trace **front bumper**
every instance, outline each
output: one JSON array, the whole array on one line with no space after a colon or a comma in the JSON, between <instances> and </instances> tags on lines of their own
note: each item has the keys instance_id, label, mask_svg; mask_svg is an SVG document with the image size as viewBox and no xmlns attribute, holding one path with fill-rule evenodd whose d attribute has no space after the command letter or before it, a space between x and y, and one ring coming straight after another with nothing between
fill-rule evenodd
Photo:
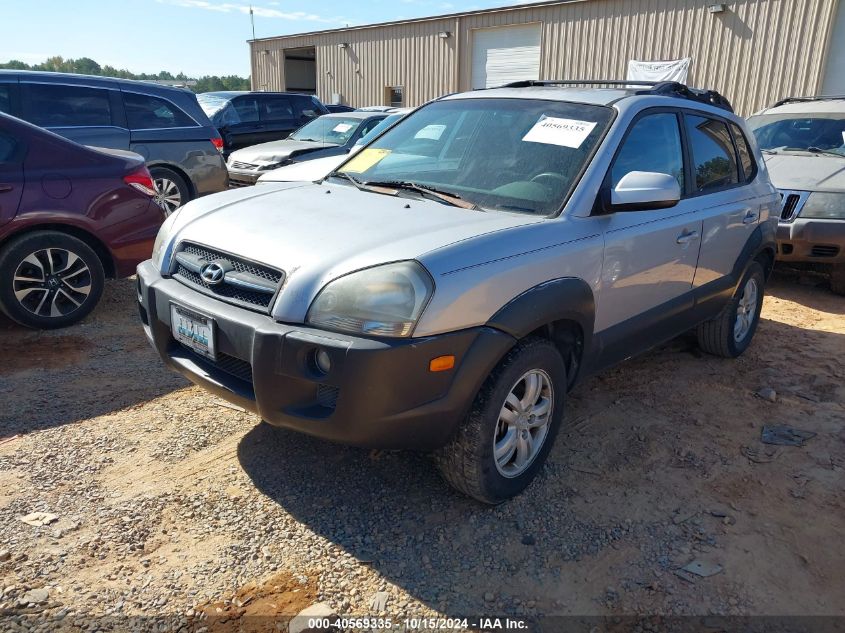
<instances>
[{"instance_id":1,"label":"front bumper","mask_svg":"<svg viewBox=\"0 0 845 633\"><path fill-rule=\"evenodd\" d=\"M812 262L822 264L833 264L845 262L845 220L808 219L799 217L792 221L779 223L777 233L777 261L794 262Z\"/></svg>"},{"instance_id":2,"label":"front bumper","mask_svg":"<svg viewBox=\"0 0 845 633\"><path fill-rule=\"evenodd\" d=\"M459 421L463 419L482 383L515 340L497 329L479 327L421 339L378 340L328 332L306 326L278 323L267 315L230 305L191 289L174 280L161 277L150 261L138 267L138 295L140 312L145 334L166 365L213 393L261 416L268 423L346 444L374 448L431 450L445 444ZM171 302L215 318L218 360L207 361L173 340L170 325ZM320 377L310 361L317 347L326 351L333 362L329 373ZM457 357L454 370L430 373L429 360L449 353Z\"/></svg>"},{"instance_id":3,"label":"front bumper","mask_svg":"<svg viewBox=\"0 0 845 633\"><path fill-rule=\"evenodd\" d=\"M229 185L230 188L236 188L254 185L258 179L266 171L250 171L234 169L230 167L227 167L228 171Z\"/></svg>"}]
</instances>

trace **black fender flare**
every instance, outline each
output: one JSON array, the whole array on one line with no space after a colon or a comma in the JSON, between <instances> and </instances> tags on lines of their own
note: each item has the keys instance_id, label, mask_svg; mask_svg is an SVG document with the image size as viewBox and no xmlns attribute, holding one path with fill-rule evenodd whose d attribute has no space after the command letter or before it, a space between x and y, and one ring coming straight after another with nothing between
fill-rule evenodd
<instances>
[{"instance_id":1,"label":"black fender flare","mask_svg":"<svg viewBox=\"0 0 845 633\"><path fill-rule=\"evenodd\" d=\"M747 240L731 271L731 278L734 283L734 291L737 288L750 264L762 254L769 251L770 261L764 272L767 280L775 262L776 250L776 231L774 223L770 221L766 221L757 225L757 226Z\"/></svg>"}]
</instances>

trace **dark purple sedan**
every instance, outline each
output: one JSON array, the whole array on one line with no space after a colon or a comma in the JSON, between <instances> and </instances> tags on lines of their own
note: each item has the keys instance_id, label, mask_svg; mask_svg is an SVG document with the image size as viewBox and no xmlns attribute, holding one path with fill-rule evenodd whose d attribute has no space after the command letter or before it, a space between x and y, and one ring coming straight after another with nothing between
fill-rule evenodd
<instances>
[{"instance_id":1,"label":"dark purple sedan","mask_svg":"<svg viewBox=\"0 0 845 633\"><path fill-rule=\"evenodd\" d=\"M0 114L0 309L14 321L32 328L58 328L80 321L95 307L102 293L105 277L132 276L138 263L150 257L156 233L164 218L162 210L153 200L155 186L141 156L129 152L88 148L13 117Z\"/></svg>"}]
</instances>

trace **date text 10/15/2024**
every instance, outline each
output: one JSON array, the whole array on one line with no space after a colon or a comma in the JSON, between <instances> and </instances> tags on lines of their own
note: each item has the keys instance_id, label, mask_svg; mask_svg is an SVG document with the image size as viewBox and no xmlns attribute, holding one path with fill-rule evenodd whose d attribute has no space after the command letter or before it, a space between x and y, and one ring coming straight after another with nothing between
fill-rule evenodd
<instances>
[{"instance_id":1,"label":"date text 10/15/2024","mask_svg":"<svg viewBox=\"0 0 845 633\"><path fill-rule=\"evenodd\" d=\"M342 630L381 630L414 631L424 630L433 631L451 631L474 630L487 631L510 630L528 630L528 621L514 618L484 617L475 619L461 618L416 618L412 617L395 620L391 618L353 617L341 617L339 618L308 618L308 629L321 630L332 628Z\"/></svg>"}]
</instances>

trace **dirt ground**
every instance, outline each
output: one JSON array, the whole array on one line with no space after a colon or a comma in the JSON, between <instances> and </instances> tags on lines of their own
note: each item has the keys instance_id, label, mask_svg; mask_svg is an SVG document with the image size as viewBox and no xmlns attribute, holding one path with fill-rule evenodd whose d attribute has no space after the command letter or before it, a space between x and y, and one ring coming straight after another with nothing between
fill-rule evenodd
<instances>
[{"instance_id":1,"label":"dirt ground","mask_svg":"<svg viewBox=\"0 0 845 633\"><path fill-rule=\"evenodd\" d=\"M386 615L573 615L646 614L845 615L845 298L782 273L770 284L757 337L746 354L735 362L702 355L685 337L583 383L570 395L565 425L541 477L520 498L496 508L483 507L456 494L442 483L424 454L372 452L338 446L268 427L166 371L146 343L137 320L132 281L111 282L100 308L81 325L58 332L34 333L0 321L0 618L12 627L51 618L80 623L87 617L177 615L182 625L239 619L243 615L290 616L317 600L328 602L339 614L376 614L373 598L386 591ZM763 424L791 426L817 434L800 447L762 444ZM40 528L19 519L36 510L55 514L57 520ZM705 578L682 568L695 562L716 573ZM764 387L776 391L774 403L756 394ZM25 593L46 588L36 601Z\"/></svg>"}]
</instances>

